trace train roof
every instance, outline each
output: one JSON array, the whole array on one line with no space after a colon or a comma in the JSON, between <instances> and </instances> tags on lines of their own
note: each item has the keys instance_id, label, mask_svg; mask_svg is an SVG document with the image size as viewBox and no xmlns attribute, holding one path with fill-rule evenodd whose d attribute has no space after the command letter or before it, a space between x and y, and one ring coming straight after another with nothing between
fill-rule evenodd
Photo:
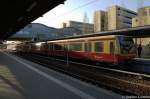
<instances>
[{"instance_id":1,"label":"train roof","mask_svg":"<svg viewBox=\"0 0 150 99\"><path fill-rule=\"evenodd\" d=\"M118 35L110 35L106 36L96 36L92 37L94 36L86 37L84 37L80 38L82 37L78 38L72 38L60 39L47 41L47 43L58 42L63 42L70 41L68 42L73 41L81 41L90 40L103 39L111 39L117 37L115 36L120 36Z\"/></svg>"},{"instance_id":2,"label":"train roof","mask_svg":"<svg viewBox=\"0 0 150 99\"><path fill-rule=\"evenodd\" d=\"M70 40L68 41L72 40L70 41L75 40L79 40L92 39L105 38L113 38L119 36L123 36L121 35L101 35L94 33L95 34L90 34L82 35L74 36L63 38L56 39L45 41L46 42L51 42L55 41L53 42L58 41L63 41Z\"/></svg>"}]
</instances>

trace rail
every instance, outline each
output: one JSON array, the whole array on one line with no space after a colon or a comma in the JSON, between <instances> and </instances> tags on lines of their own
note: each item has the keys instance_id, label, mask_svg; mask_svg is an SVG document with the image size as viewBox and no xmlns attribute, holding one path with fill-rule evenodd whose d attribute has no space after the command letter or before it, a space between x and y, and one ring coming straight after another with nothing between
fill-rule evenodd
<instances>
[{"instance_id":1,"label":"rail","mask_svg":"<svg viewBox=\"0 0 150 99\"><path fill-rule=\"evenodd\" d=\"M77 76L82 78L87 79L95 83L95 82L107 86L114 88L116 88L123 91L135 94L136 95L150 95L150 76L145 74L135 73L127 71L120 70L107 68L98 66L91 65L78 63L76 62L69 61L69 65L70 66L66 65L66 61L64 60L52 58L39 55L32 54L32 56L30 53L30 56L26 54L22 55L30 60L35 61L40 64L45 65L45 64L47 65L46 67L52 68L61 71L66 72L71 75ZM56 60L55 61L51 61L54 60ZM57 60L57 63L56 61Z\"/></svg>"}]
</instances>

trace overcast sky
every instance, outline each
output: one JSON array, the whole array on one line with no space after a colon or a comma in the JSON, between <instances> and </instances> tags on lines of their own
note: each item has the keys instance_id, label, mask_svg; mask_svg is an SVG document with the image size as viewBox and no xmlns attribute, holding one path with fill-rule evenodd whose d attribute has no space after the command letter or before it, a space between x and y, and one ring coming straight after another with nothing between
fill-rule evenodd
<instances>
[{"instance_id":1,"label":"overcast sky","mask_svg":"<svg viewBox=\"0 0 150 99\"><path fill-rule=\"evenodd\" d=\"M93 23L93 14L95 10L106 10L108 6L116 5L120 5L130 9L136 11L138 7L143 6L150 6L150 0L143 0L144 2L145 3L141 4L140 0L66 0L65 4L63 4L59 5L50 11L45 14L41 17L34 21L32 22L35 23L41 23L46 25L52 27L60 28L60 24L68 20L72 20L79 21L83 22L83 18L85 13L87 14L90 23Z\"/></svg>"}]
</instances>

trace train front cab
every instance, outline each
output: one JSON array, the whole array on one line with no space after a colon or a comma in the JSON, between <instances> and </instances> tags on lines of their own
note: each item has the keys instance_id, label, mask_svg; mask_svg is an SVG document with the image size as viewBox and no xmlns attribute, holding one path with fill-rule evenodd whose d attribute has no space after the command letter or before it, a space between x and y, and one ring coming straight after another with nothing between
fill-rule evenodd
<instances>
[{"instance_id":1,"label":"train front cab","mask_svg":"<svg viewBox=\"0 0 150 99\"><path fill-rule=\"evenodd\" d=\"M116 43L118 47L117 51L118 51L116 55L118 56L116 56L117 58L117 63L120 64L124 64L128 61L132 59L136 56L136 48L134 43L132 37L126 36L117 36Z\"/></svg>"}]
</instances>

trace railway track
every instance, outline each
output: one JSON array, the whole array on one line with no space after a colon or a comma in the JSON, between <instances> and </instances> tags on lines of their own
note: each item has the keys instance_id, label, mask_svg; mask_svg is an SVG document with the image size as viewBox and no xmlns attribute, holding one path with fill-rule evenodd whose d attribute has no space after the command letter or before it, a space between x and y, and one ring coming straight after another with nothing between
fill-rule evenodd
<instances>
[{"instance_id":1,"label":"railway track","mask_svg":"<svg viewBox=\"0 0 150 99\"><path fill-rule=\"evenodd\" d=\"M91 65L78 63L76 62L69 61L69 64L66 64L66 61L43 56L32 54L22 54L21 56L35 62L50 68L66 73L72 76L73 76L87 80L93 82L97 84L103 85L120 90L129 94L129 93L134 95L145 96L150 95L150 75L143 74L139 73L135 73L121 70L114 69Z\"/></svg>"}]
</instances>

